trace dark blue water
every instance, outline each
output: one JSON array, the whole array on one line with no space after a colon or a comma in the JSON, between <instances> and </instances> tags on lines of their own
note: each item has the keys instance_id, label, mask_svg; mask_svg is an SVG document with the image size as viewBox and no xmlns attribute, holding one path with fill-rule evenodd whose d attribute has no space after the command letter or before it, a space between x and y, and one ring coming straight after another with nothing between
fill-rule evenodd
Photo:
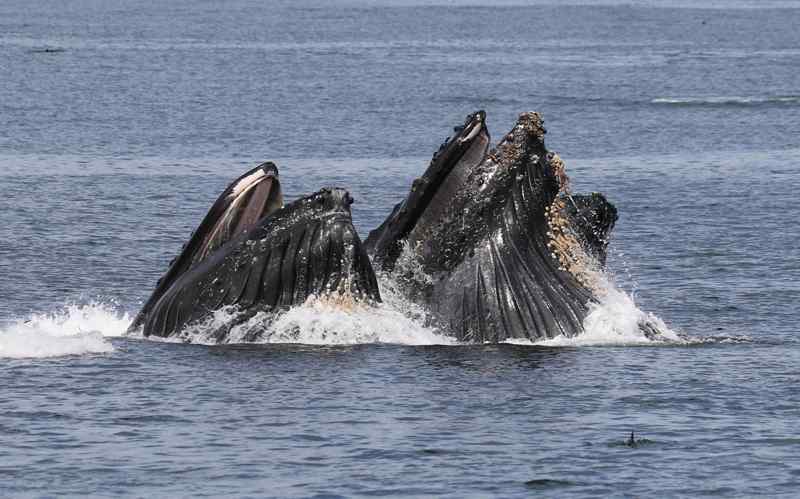
<instances>
[{"instance_id":1,"label":"dark blue water","mask_svg":"<svg viewBox=\"0 0 800 499\"><path fill-rule=\"evenodd\" d=\"M7 0L0 4L0 420L0 496L206 496L337 497L341 496L554 497L641 496L796 497L800 488L800 381L797 304L800 299L800 30L800 6L795 2L645 2L623 5L553 6L412 5L404 1L329 3L293 2L60 2ZM479 107L486 110L494 137L504 135L522 110L541 111L548 127L548 146L564 157L576 191L603 191L620 209L609 265L622 295L604 305L601 323L583 338L547 345L456 346L422 326L404 304L391 301L382 310L347 313L305 307L288 319L304 328L296 344L211 346L158 343L120 336L168 263L227 183L262 160L277 161L288 199L331 185L346 186L356 199L354 218L362 236L384 218L453 126ZM629 336L621 326L643 310L696 340L672 347ZM623 445L633 430L640 441L636 448Z\"/></svg>"}]
</instances>

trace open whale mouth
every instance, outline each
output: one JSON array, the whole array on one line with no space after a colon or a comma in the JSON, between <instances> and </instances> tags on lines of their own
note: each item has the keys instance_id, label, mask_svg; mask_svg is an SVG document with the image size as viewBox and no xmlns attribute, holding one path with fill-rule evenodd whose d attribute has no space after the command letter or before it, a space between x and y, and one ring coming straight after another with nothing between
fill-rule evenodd
<instances>
[{"instance_id":1,"label":"open whale mouth","mask_svg":"<svg viewBox=\"0 0 800 499\"><path fill-rule=\"evenodd\" d=\"M198 230L202 239L192 257L193 264L200 262L222 245L254 227L259 220L281 208L283 203L277 168L272 162L262 164L248 172L231 184L214 205Z\"/></svg>"},{"instance_id":2,"label":"open whale mouth","mask_svg":"<svg viewBox=\"0 0 800 499\"><path fill-rule=\"evenodd\" d=\"M483 161L488 150L490 140L488 130L486 126L486 113L481 110L467 116L464 125L454 128L455 135L447 139L433 156L430 166L424 175L415 181L412 191L416 189L419 193L419 200L417 208L421 214L428 208L435 196L446 183L452 183L451 175L460 173L465 174Z\"/></svg>"},{"instance_id":3,"label":"open whale mouth","mask_svg":"<svg viewBox=\"0 0 800 499\"><path fill-rule=\"evenodd\" d=\"M283 198L277 168L273 162L265 162L236 179L217 199L187 243L183 247L179 255L173 259L167 272L158 282L153 293L131 325L131 330L139 327L146 318L148 312L171 286L183 275L215 253L220 247L256 226L259 221L283 207Z\"/></svg>"},{"instance_id":4,"label":"open whale mouth","mask_svg":"<svg viewBox=\"0 0 800 499\"><path fill-rule=\"evenodd\" d=\"M463 185L466 178L485 158L489 147L490 139L485 120L486 116L485 111L478 111L466 117L464 125L455 128L455 135L447 139L433 156L429 166L423 175L413 182L411 192L405 201L396 206L391 216L377 229L371 233L365 242L367 249L381 264L384 270L390 270L401 250L399 240L414 239L412 234L424 219L435 220L446 207L448 202Z\"/></svg>"},{"instance_id":5,"label":"open whale mouth","mask_svg":"<svg viewBox=\"0 0 800 499\"><path fill-rule=\"evenodd\" d=\"M216 341L221 341L236 322L262 312L272 317L313 297L331 297L351 303L362 301L367 303L380 302L380 293L373 269L352 221L350 209L353 200L345 189L326 188L281 207L277 171L272 164L264 164L234 181L221 195L180 255L174 262L132 324L131 331L143 326L143 334L165 337L178 334L191 324L205 325L213 312L231 307L238 311L232 319L209 333Z\"/></svg>"}]
</instances>

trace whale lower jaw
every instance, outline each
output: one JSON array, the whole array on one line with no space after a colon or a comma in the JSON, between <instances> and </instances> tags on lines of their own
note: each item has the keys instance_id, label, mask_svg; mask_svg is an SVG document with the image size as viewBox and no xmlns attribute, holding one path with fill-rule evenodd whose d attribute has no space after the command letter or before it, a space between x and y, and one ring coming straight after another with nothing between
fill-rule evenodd
<instances>
[{"instance_id":1,"label":"whale lower jaw","mask_svg":"<svg viewBox=\"0 0 800 499\"><path fill-rule=\"evenodd\" d=\"M280 240L244 240L221 259L217 257L191 271L157 302L145 326L145 333L165 337L175 335L195 323L207 320L208 312L229 308L237 309L238 314L232 314L230 323L220 326L212 339L222 341L230 328L258 313L280 314L293 306L303 304L309 296L324 297L347 297L348 301L380 301L376 280L368 259L357 240L357 235L351 223L337 218L301 225Z\"/></svg>"}]
</instances>

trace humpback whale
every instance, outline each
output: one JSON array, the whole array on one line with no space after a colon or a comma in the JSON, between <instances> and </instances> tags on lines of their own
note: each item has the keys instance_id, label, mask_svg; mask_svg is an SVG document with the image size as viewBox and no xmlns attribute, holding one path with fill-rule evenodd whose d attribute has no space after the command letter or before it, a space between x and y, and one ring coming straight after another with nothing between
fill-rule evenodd
<instances>
[{"instance_id":1,"label":"humpback whale","mask_svg":"<svg viewBox=\"0 0 800 499\"><path fill-rule=\"evenodd\" d=\"M409 194L380 226L371 232L364 243L379 270L393 274L404 294L427 308L435 325L464 342L497 342L516 338L538 340L562 335L570 338L583 332L582 322L598 295L597 271L604 265L608 238L618 216L615 208L601 194L571 195L563 161L544 147L545 128L539 113L522 113L511 131L492 150L483 110L470 115L434 155L425 173L413 182ZM409 270L408 263L422 269L422 274Z\"/></svg>"},{"instance_id":2,"label":"humpback whale","mask_svg":"<svg viewBox=\"0 0 800 499\"><path fill-rule=\"evenodd\" d=\"M353 200L347 191L337 188L326 188L284 206L277 168L273 163L265 163L239 177L221 194L181 252L174 260L131 325L129 331L141 330L145 336L184 337L190 325L206 325L214 330L206 331L208 338L218 342L225 342L232 328L259 313L266 313L273 318L290 307L304 303L310 297L331 297L344 300L380 302L380 294L373 269L352 222L350 208ZM212 316L221 309L231 310L231 317L222 324L213 324ZM242 341L254 341L266 330L262 328L248 332Z\"/></svg>"},{"instance_id":3,"label":"humpback whale","mask_svg":"<svg viewBox=\"0 0 800 499\"><path fill-rule=\"evenodd\" d=\"M277 166L267 162L240 176L219 197L157 285L130 327L148 336L189 338L191 326L201 326L206 338L217 342L257 340L280 313L313 297L340 303L379 303L381 298L374 267L391 278L403 297L425 308L430 325L462 342L500 342L512 339L542 340L558 336L573 337L583 333L584 320L608 290L603 275L609 236L617 220L617 210L601 193L573 194L563 160L544 146L545 130L541 116L533 111L520 114L512 130L492 148L484 111L474 112L436 152L423 175L414 181L408 194L362 244L350 218L351 196L343 189L327 188L284 206ZM647 337L659 336L658 325L642 317L638 325ZM257 326L232 334L232 329L259 314ZM214 321L219 310L228 312L224 321Z\"/></svg>"}]
</instances>

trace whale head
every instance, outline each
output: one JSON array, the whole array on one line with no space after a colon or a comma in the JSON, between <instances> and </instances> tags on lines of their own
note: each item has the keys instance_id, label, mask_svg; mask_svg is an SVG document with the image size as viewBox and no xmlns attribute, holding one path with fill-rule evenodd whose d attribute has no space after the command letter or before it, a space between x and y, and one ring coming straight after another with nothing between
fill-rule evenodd
<instances>
[{"instance_id":1,"label":"whale head","mask_svg":"<svg viewBox=\"0 0 800 499\"><path fill-rule=\"evenodd\" d=\"M526 204L533 204L543 216L545 206L550 204L561 188L562 179L553 173L543 141L545 130L538 113L524 113L520 115L514 128L500 140L496 147L489 149L490 138L486 125L484 111L479 111L468 116L464 126L456 128L457 134L446 141L435 154L424 174L413 182L409 195L379 228L371 232L365 243L383 270L391 270L401 250L401 242L412 248L428 273L450 269L458 263L497 221L515 183L526 180L534 187L535 199L526 199Z\"/></svg>"},{"instance_id":2,"label":"whale head","mask_svg":"<svg viewBox=\"0 0 800 499\"><path fill-rule=\"evenodd\" d=\"M144 335L173 336L185 330L187 326L207 320L215 311L231 307L237 312L228 323L215 326L216 330L208 334L217 341L224 341L228 331L238 322L261 312L274 315L311 298L332 298L335 303L380 302L378 284L370 262L352 222L350 209L353 199L345 189L327 188L290 203L262 218L247 231L238 234L180 275L158 295L154 295L140 314Z\"/></svg>"},{"instance_id":3,"label":"whale head","mask_svg":"<svg viewBox=\"0 0 800 499\"><path fill-rule=\"evenodd\" d=\"M411 191L383 224L369 234L366 244L382 270L393 273L410 298L424 303L440 326L464 341L502 341L509 338L535 339L559 335L572 336L579 334L594 291L597 263L604 260L608 235L616 218L616 210L600 195L572 196L563 161L544 147L545 127L538 112L521 113L512 129L490 151L484 115L480 113L480 132L473 129L447 141L434 157L426 172L412 184ZM414 261L414 270L396 269L398 262ZM474 122L476 114L469 116L467 125Z\"/></svg>"},{"instance_id":4,"label":"whale head","mask_svg":"<svg viewBox=\"0 0 800 499\"><path fill-rule=\"evenodd\" d=\"M198 227L176 257L171 261L167 271L158 281L155 289L128 329L135 330L142 326L150 309L178 279L192 268L207 258L232 239L251 230L260 220L284 206L278 170L273 162L264 162L234 180L222 193L211 207Z\"/></svg>"}]
</instances>

